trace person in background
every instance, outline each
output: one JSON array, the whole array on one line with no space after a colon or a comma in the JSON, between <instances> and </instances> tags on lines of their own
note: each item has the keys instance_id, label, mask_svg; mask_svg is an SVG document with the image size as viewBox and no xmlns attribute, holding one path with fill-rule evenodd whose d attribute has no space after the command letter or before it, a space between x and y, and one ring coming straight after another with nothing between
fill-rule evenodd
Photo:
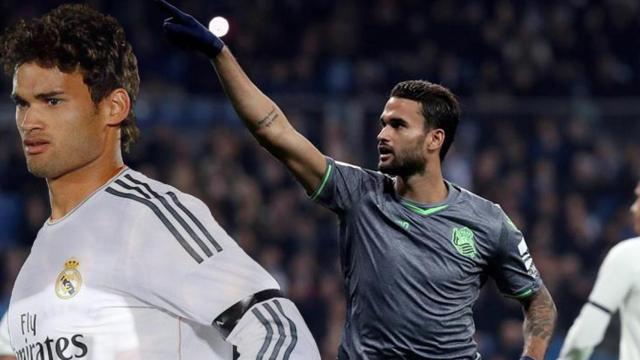
<instances>
[{"instance_id":1,"label":"person in background","mask_svg":"<svg viewBox=\"0 0 640 360\"><path fill-rule=\"evenodd\" d=\"M619 353L619 360L640 360L640 260L640 236L620 242L614 246L606 256L599 270L597 279L586 303L568 332L561 350L559 360L577 360L588 359L596 346L601 342L613 314L619 310L621 322L621 333ZM640 235L640 181L635 189L635 200L630 210L633 218L635 232Z\"/></svg>"}]
</instances>

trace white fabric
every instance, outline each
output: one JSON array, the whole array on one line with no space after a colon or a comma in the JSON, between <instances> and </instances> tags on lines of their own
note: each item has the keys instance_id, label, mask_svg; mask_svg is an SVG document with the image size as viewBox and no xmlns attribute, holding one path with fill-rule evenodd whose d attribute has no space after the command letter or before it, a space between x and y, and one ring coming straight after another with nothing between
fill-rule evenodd
<instances>
[{"instance_id":1,"label":"white fabric","mask_svg":"<svg viewBox=\"0 0 640 360\"><path fill-rule=\"evenodd\" d=\"M282 360L295 359L320 360L320 355L314 340L301 315L295 306L290 300L283 298L275 298L255 305L245 313L232 332L228 336L227 340L238 347L240 356L239 360L269 359Z\"/></svg>"},{"instance_id":2,"label":"white fabric","mask_svg":"<svg viewBox=\"0 0 640 360\"><path fill-rule=\"evenodd\" d=\"M278 284L266 271L242 251L213 218L207 207L199 200L127 168L61 220L46 223L39 232L30 254L17 278L10 303L8 320L12 346L20 358L65 358L74 357L93 360L182 359L232 359L232 347L210 324L223 311L245 297L265 289L279 289ZM207 238L206 233L210 234L221 251Z\"/></svg>"},{"instance_id":3,"label":"white fabric","mask_svg":"<svg viewBox=\"0 0 640 360\"><path fill-rule=\"evenodd\" d=\"M0 320L0 355L12 355L14 354L10 345L10 341L9 336L7 320L7 314L5 313Z\"/></svg>"},{"instance_id":4,"label":"white fabric","mask_svg":"<svg viewBox=\"0 0 640 360\"><path fill-rule=\"evenodd\" d=\"M589 298L590 303L586 303L568 333L561 351L560 359L587 359L595 346L599 344L603 337L610 319L609 314L591 303L604 307L611 312L619 311L621 319L621 334L619 354L619 360L640 360L640 260L640 237L621 242L612 248L602 264L595 284Z\"/></svg>"}]
</instances>

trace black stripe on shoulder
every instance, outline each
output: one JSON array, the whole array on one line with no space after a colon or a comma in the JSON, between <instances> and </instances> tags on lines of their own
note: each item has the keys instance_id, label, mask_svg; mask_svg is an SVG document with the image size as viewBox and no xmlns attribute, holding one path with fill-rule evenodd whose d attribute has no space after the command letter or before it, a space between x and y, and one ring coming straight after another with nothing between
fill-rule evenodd
<instances>
[{"instance_id":1,"label":"black stripe on shoulder","mask_svg":"<svg viewBox=\"0 0 640 360\"><path fill-rule=\"evenodd\" d=\"M136 179L128 174L124 176L132 182L143 187L154 197L160 201L164 208L166 208L172 216L197 244L207 257L211 257L213 254L212 252L194 231L186 222L182 217L171 205L164 197L153 190L151 188L148 184L142 181Z\"/></svg>"},{"instance_id":2,"label":"black stripe on shoulder","mask_svg":"<svg viewBox=\"0 0 640 360\"><path fill-rule=\"evenodd\" d=\"M258 307L254 307L251 311L255 315L265 328L267 332L265 339L257 355L256 360L262 360L266 351L269 347L272 340L273 332L272 328L267 320L257 308Z\"/></svg>"},{"instance_id":3,"label":"black stripe on shoulder","mask_svg":"<svg viewBox=\"0 0 640 360\"><path fill-rule=\"evenodd\" d=\"M602 305L591 300L587 300L589 301L587 303L604 312L608 314L609 315L611 315L613 312L606 307Z\"/></svg>"},{"instance_id":4,"label":"black stripe on shoulder","mask_svg":"<svg viewBox=\"0 0 640 360\"><path fill-rule=\"evenodd\" d=\"M297 329L295 324L285 313L282 306L278 300L274 299L275 304L281 314L287 321L290 329L292 340L284 353L283 360L288 360L290 357L290 355L297 343Z\"/></svg>"},{"instance_id":5,"label":"black stripe on shoulder","mask_svg":"<svg viewBox=\"0 0 640 360\"><path fill-rule=\"evenodd\" d=\"M273 360L277 359L277 357L284 342L286 337L283 324L278 315L273 309L270 304L264 302L263 306L269 313L274 320L276 324L278 332L279 337L271 356L270 356L269 360Z\"/></svg>"},{"instance_id":6,"label":"black stripe on shoulder","mask_svg":"<svg viewBox=\"0 0 640 360\"><path fill-rule=\"evenodd\" d=\"M150 208L172 234L189 255L197 262L200 263L203 261L202 257L196 253L194 249L190 246L182 236L161 211L154 203L147 199L130 193L121 192L109 186L105 191L116 196L136 201Z\"/></svg>"},{"instance_id":7,"label":"black stripe on shoulder","mask_svg":"<svg viewBox=\"0 0 640 360\"><path fill-rule=\"evenodd\" d=\"M136 186L132 186L126 183L120 179L119 179L115 181L115 183L124 188L129 190L133 190L140 194L142 196L147 199L150 199L150 196L144 192L138 187Z\"/></svg>"},{"instance_id":8,"label":"black stripe on shoulder","mask_svg":"<svg viewBox=\"0 0 640 360\"><path fill-rule=\"evenodd\" d=\"M196 225L218 252L222 252L222 248L217 241L216 242L211 234L198 219L197 217L182 204L176 194L172 192L167 192L173 201Z\"/></svg>"}]
</instances>

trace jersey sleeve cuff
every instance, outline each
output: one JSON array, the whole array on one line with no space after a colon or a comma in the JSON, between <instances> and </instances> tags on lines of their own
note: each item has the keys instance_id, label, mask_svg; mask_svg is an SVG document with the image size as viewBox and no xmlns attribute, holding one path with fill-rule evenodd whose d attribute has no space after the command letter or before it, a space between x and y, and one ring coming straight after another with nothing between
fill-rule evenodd
<instances>
[{"instance_id":1,"label":"jersey sleeve cuff","mask_svg":"<svg viewBox=\"0 0 640 360\"><path fill-rule=\"evenodd\" d=\"M538 292L542 287L542 283L543 282L539 281L529 286L522 289L511 294L502 293L505 297L512 298L520 300L526 299L532 296Z\"/></svg>"},{"instance_id":2,"label":"jersey sleeve cuff","mask_svg":"<svg viewBox=\"0 0 640 360\"><path fill-rule=\"evenodd\" d=\"M327 160L327 168L323 177L321 183L318 187L310 197L311 201L316 201L319 196L321 195L327 184L333 171L334 163L328 159Z\"/></svg>"}]
</instances>

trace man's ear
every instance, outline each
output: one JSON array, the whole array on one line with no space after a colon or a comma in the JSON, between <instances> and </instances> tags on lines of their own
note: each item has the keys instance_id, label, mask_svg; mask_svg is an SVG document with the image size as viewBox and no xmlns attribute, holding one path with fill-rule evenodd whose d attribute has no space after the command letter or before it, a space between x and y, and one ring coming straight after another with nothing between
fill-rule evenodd
<instances>
[{"instance_id":1,"label":"man's ear","mask_svg":"<svg viewBox=\"0 0 640 360\"><path fill-rule=\"evenodd\" d=\"M129 114L131 107L131 100L126 90L122 88L114 89L103 101L104 108L107 119L107 124L113 126L117 126L126 119Z\"/></svg>"},{"instance_id":2,"label":"man's ear","mask_svg":"<svg viewBox=\"0 0 640 360\"><path fill-rule=\"evenodd\" d=\"M445 138L445 133L443 129L434 129L430 130L427 136L426 146L429 151L439 150L442 146L444 142Z\"/></svg>"}]
</instances>

